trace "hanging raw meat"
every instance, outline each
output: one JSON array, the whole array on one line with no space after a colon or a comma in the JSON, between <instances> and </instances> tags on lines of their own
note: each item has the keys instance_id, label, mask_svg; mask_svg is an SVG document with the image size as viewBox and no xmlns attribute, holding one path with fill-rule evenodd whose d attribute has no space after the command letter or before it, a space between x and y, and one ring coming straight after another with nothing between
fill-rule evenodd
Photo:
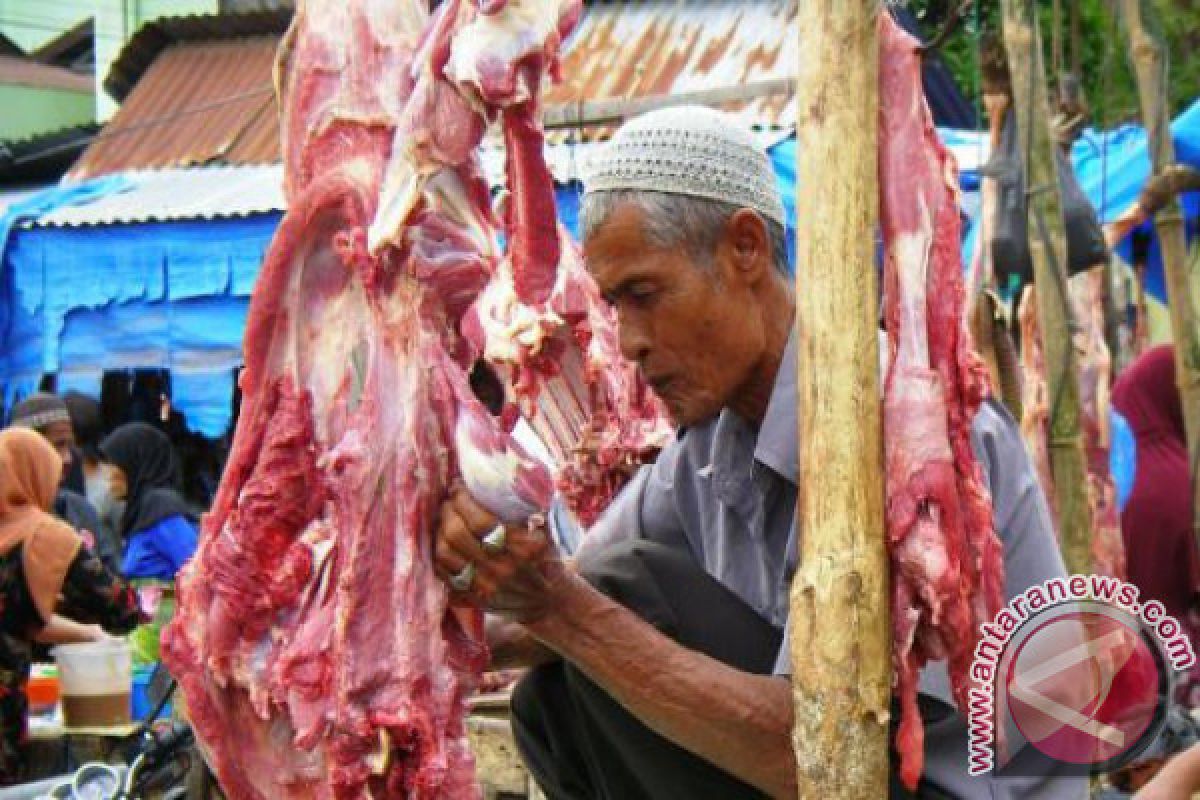
<instances>
[{"instance_id":1,"label":"hanging raw meat","mask_svg":"<svg viewBox=\"0 0 1200 800\"><path fill-rule=\"evenodd\" d=\"M1000 543L993 529L991 504L970 441L971 424L987 389L986 370L966 336L956 167L937 136L921 88L919 45L884 13L880 15L880 183L885 247L885 315L888 332L889 366L885 381L884 414L888 543L890 551L892 590L893 657L901 714L896 743L903 783L914 789L923 768L923 729L917 705L917 675L926 661L946 659L958 708L966 712L970 668L980 624L993 618L1003 601L1003 566Z\"/></svg>"},{"instance_id":2,"label":"hanging raw meat","mask_svg":"<svg viewBox=\"0 0 1200 800\"><path fill-rule=\"evenodd\" d=\"M1079 365L1079 379L1084 441L1088 473L1088 499L1092 522L1091 550L1093 569L1098 573L1123 578L1125 573L1124 550L1116 501L1116 490L1109 466L1110 433L1108 415L1111 360L1104 336L1104 318L1102 295L1104 274L1102 269L1094 269L1074 276L1069 284L1078 331L1074 337ZM1057 532L1058 518L1054 479L1050 459L1050 401L1045 360L1037 314L1036 287L1029 286L1020 301L1021 353L1024 388L1022 430Z\"/></svg>"},{"instance_id":3,"label":"hanging raw meat","mask_svg":"<svg viewBox=\"0 0 1200 800\"><path fill-rule=\"evenodd\" d=\"M1083 433L1088 472L1088 498L1092 521L1092 547L1093 568L1097 573L1125 579L1125 556L1116 497L1116 485L1111 473L1109 458L1112 440L1109 419L1111 388L1112 360L1105 338L1105 321L1103 299L1105 273L1103 268L1094 268L1071 278L1069 287L1078 327L1075 338L1079 360L1080 402L1083 413Z\"/></svg>"},{"instance_id":4,"label":"hanging raw meat","mask_svg":"<svg viewBox=\"0 0 1200 800\"><path fill-rule=\"evenodd\" d=\"M1022 434L1031 457L1056 530L1058 526L1057 498L1049 459L1049 417L1050 409L1046 367L1038 317L1036 288L1030 284L1024 291L1018 305L1018 321L1021 333L1020 342L1023 393L1022 398L1023 415L1021 421Z\"/></svg>"},{"instance_id":5,"label":"hanging raw meat","mask_svg":"<svg viewBox=\"0 0 1200 800\"><path fill-rule=\"evenodd\" d=\"M183 688L192 725L228 797L237 800L296 798L473 798L479 795L464 733L464 703L487 660L479 610L454 606L432 567L434 517L451 484L460 478L497 515L512 521L546 509L555 479L508 435L517 408L527 413L565 467L558 476L570 505L586 520L603 508L632 464L651 453L669 431L660 407L617 353L614 322L557 225L550 177L543 160L537 97L545 75L554 71L560 43L578 20L580 0L444 1L432 12L423 0L312 0L298 4L277 68L288 210L268 252L251 304L245 340L244 401L229 463L194 557L179 579L179 613L164 635L164 658ZM475 151L491 122L499 121L508 149L507 255L498 247L498 229ZM507 385L504 413L493 417L472 393L467 376L482 358Z\"/></svg>"}]
</instances>

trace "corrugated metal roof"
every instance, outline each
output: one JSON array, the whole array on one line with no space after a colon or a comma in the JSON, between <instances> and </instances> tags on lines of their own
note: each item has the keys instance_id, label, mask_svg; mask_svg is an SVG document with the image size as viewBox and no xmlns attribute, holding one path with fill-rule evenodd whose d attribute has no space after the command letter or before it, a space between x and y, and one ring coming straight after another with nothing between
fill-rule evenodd
<instances>
[{"instance_id":1,"label":"corrugated metal roof","mask_svg":"<svg viewBox=\"0 0 1200 800\"><path fill-rule=\"evenodd\" d=\"M94 17L88 16L72 27L40 46L30 54L32 58L42 63L58 66L86 74L84 70L79 69L77 65L83 62L91 63L92 67L90 72L94 73L95 30Z\"/></svg>"},{"instance_id":2,"label":"corrugated metal roof","mask_svg":"<svg viewBox=\"0 0 1200 800\"><path fill-rule=\"evenodd\" d=\"M608 99L624 99L728 88L794 77L798 54L795 32L796 0L741 2L737 0L689 0L685 2L596 3L588 6L578 28L567 43L562 72L565 81L546 93L547 107ZM788 91L748 101L730 102L721 107L742 116L749 125L792 128L793 93ZM591 128L575 132L551 131L550 139L604 137L610 128Z\"/></svg>"},{"instance_id":3,"label":"corrugated metal roof","mask_svg":"<svg viewBox=\"0 0 1200 800\"><path fill-rule=\"evenodd\" d=\"M169 35L201 38L169 44L157 54L119 110L68 177L78 179L132 169L219 164L259 164L279 161L278 122L271 86L274 52L280 37L273 35L226 41L211 41L227 27L279 24L285 17L276 15L216 15L163 22L140 32L119 61L134 63L128 52L151 52L153 42ZM643 97L727 88L791 78L796 55L795 37L789 34L795 19L795 0L690 0L686 3L662 1L589 4L575 35L568 42L563 67L564 83L549 89L545 104L552 107L606 99ZM792 93L780 93L725 105L756 127L791 129ZM552 144L605 138L609 127L550 130L547 139Z\"/></svg>"},{"instance_id":4,"label":"corrugated metal roof","mask_svg":"<svg viewBox=\"0 0 1200 800\"><path fill-rule=\"evenodd\" d=\"M273 163L280 160L277 113L271 76L279 36L269 35L236 40L179 43L164 49L67 177L79 180L124 170L221 164L237 165Z\"/></svg>"},{"instance_id":5,"label":"corrugated metal roof","mask_svg":"<svg viewBox=\"0 0 1200 800\"><path fill-rule=\"evenodd\" d=\"M26 57L19 57L7 55L0 55L0 84L17 85L30 87L66 90L90 94L95 90L92 76L76 73L64 68L38 63Z\"/></svg>"},{"instance_id":6,"label":"corrugated metal roof","mask_svg":"<svg viewBox=\"0 0 1200 800\"><path fill-rule=\"evenodd\" d=\"M21 57L25 56L24 51L14 42L2 32L0 32L0 55Z\"/></svg>"},{"instance_id":7,"label":"corrugated metal roof","mask_svg":"<svg viewBox=\"0 0 1200 800\"><path fill-rule=\"evenodd\" d=\"M214 41L268 35L280 36L286 31L292 15L290 8L252 12L164 17L151 21L142 26L122 49L104 81L104 88L117 102L123 102L134 87L164 49L182 42Z\"/></svg>"},{"instance_id":8,"label":"corrugated metal roof","mask_svg":"<svg viewBox=\"0 0 1200 800\"><path fill-rule=\"evenodd\" d=\"M72 126L18 140L0 141L0 183L40 181L57 181L89 145L100 126L93 122L82 125Z\"/></svg>"},{"instance_id":9,"label":"corrugated metal roof","mask_svg":"<svg viewBox=\"0 0 1200 800\"><path fill-rule=\"evenodd\" d=\"M194 219L213 219L281 211L285 208L282 187L282 165L215 167L127 172L123 175L134 184L129 190L105 196L89 204L62 208L47 214L34 223L34 227L69 227Z\"/></svg>"}]
</instances>

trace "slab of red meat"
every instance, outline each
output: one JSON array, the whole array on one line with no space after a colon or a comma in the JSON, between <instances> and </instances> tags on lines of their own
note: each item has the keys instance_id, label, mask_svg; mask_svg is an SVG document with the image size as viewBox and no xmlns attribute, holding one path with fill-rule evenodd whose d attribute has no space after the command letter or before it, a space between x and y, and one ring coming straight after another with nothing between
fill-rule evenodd
<instances>
[{"instance_id":1,"label":"slab of red meat","mask_svg":"<svg viewBox=\"0 0 1200 800\"><path fill-rule=\"evenodd\" d=\"M1091 550L1094 571L1122 579L1126 576L1124 547L1116 498L1116 485L1110 469L1109 456L1112 442L1109 418L1112 359L1104 334L1103 282L1105 277L1103 268L1094 268L1071 277L1069 288L1079 329L1075 337L1079 359L1080 404L1083 412L1084 440L1088 473L1088 497L1092 520L1092 537Z\"/></svg>"},{"instance_id":2,"label":"slab of red meat","mask_svg":"<svg viewBox=\"0 0 1200 800\"><path fill-rule=\"evenodd\" d=\"M980 625L998 612L1003 598L1003 566L1000 543L993 530L991 502L970 443L970 425L986 391L985 369L966 337L955 164L937 137L922 91L917 43L884 13L880 14L880 191L885 246L885 309L889 348L884 400L887 524L892 586L893 658L901 715L896 744L903 783L915 789L923 764L923 731L916 700L918 670L929 660L946 659L957 704L965 713L970 667Z\"/></svg>"},{"instance_id":3,"label":"slab of red meat","mask_svg":"<svg viewBox=\"0 0 1200 800\"><path fill-rule=\"evenodd\" d=\"M1079 367L1080 399L1088 475L1088 499L1092 522L1092 569L1097 573L1125 579L1125 555L1116 500L1116 488L1109 466L1111 439L1108 421L1111 357L1104 339L1102 296L1103 270L1095 269L1073 276L1070 281L1070 295L1078 328L1075 338ZM1024 294L1020 307L1022 369L1024 373L1025 401L1022 432L1033 458L1057 531L1059 526L1055 487L1049 456L1050 413L1046 366L1036 308L1036 287L1030 287Z\"/></svg>"},{"instance_id":4,"label":"slab of red meat","mask_svg":"<svg viewBox=\"0 0 1200 800\"><path fill-rule=\"evenodd\" d=\"M650 451L667 423L632 370L607 347L615 328L568 242L558 239L549 175L541 161L537 93L579 11L579 0L443 1L432 15L422 0L301 2L281 50L277 74L288 206L256 284L246 331L242 413L226 471L194 558L180 575L178 614L164 634L164 658L181 685L200 744L230 798L473 798L479 796L463 727L464 703L487 660L478 610L453 606L431 563L435 511L453 482L462 479L493 512L510 521L547 509L555 479L508 435L512 415L494 418L471 391L467 375L479 358L494 355L500 377L523 376L507 394L533 406L550 387L560 390L549 406L573 404L576 433L602 429L625 451L578 456L605 472L591 492L581 489L570 499L585 514L616 491L624 460ZM510 142L510 255L503 254L475 150L494 119L502 119ZM547 330L545 347L536 347L516 327L478 323L482 297L515 293L508 320L537 319ZM590 446L563 434L560 450Z\"/></svg>"}]
</instances>

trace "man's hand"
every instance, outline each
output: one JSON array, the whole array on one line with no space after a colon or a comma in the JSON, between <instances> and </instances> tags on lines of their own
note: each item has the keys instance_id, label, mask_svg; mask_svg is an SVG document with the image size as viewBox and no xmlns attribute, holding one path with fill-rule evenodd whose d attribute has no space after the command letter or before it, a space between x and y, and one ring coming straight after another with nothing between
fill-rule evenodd
<instances>
[{"instance_id":1,"label":"man's hand","mask_svg":"<svg viewBox=\"0 0 1200 800\"><path fill-rule=\"evenodd\" d=\"M435 562L439 575L446 581L455 597L524 622L540 618L548 608L553 588L565 568L550 539L543 520L534 517L524 525L500 526L497 518L477 503L464 488L455 488L442 506L435 541Z\"/></svg>"},{"instance_id":2,"label":"man's hand","mask_svg":"<svg viewBox=\"0 0 1200 800\"><path fill-rule=\"evenodd\" d=\"M1196 745L1170 759L1153 779L1138 791L1134 796L1135 800L1174 800L1191 797L1200 790L1200 745Z\"/></svg>"}]
</instances>

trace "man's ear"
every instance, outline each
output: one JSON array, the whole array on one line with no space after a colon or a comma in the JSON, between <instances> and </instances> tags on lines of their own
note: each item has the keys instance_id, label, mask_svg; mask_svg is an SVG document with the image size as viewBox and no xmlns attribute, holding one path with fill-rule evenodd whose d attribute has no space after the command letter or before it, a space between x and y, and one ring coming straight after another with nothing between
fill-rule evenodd
<instances>
[{"instance_id":1,"label":"man's ear","mask_svg":"<svg viewBox=\"0 0 1200 800\"><path fill-rule=\"evenodd\" d=\"M758 282L773 269L772 265L771 244L765 219L753 209L741 208L730 217L726 224L722 244L729 267L729 277L743 283L754 284Z\"/></svg>"}]
</instances>

